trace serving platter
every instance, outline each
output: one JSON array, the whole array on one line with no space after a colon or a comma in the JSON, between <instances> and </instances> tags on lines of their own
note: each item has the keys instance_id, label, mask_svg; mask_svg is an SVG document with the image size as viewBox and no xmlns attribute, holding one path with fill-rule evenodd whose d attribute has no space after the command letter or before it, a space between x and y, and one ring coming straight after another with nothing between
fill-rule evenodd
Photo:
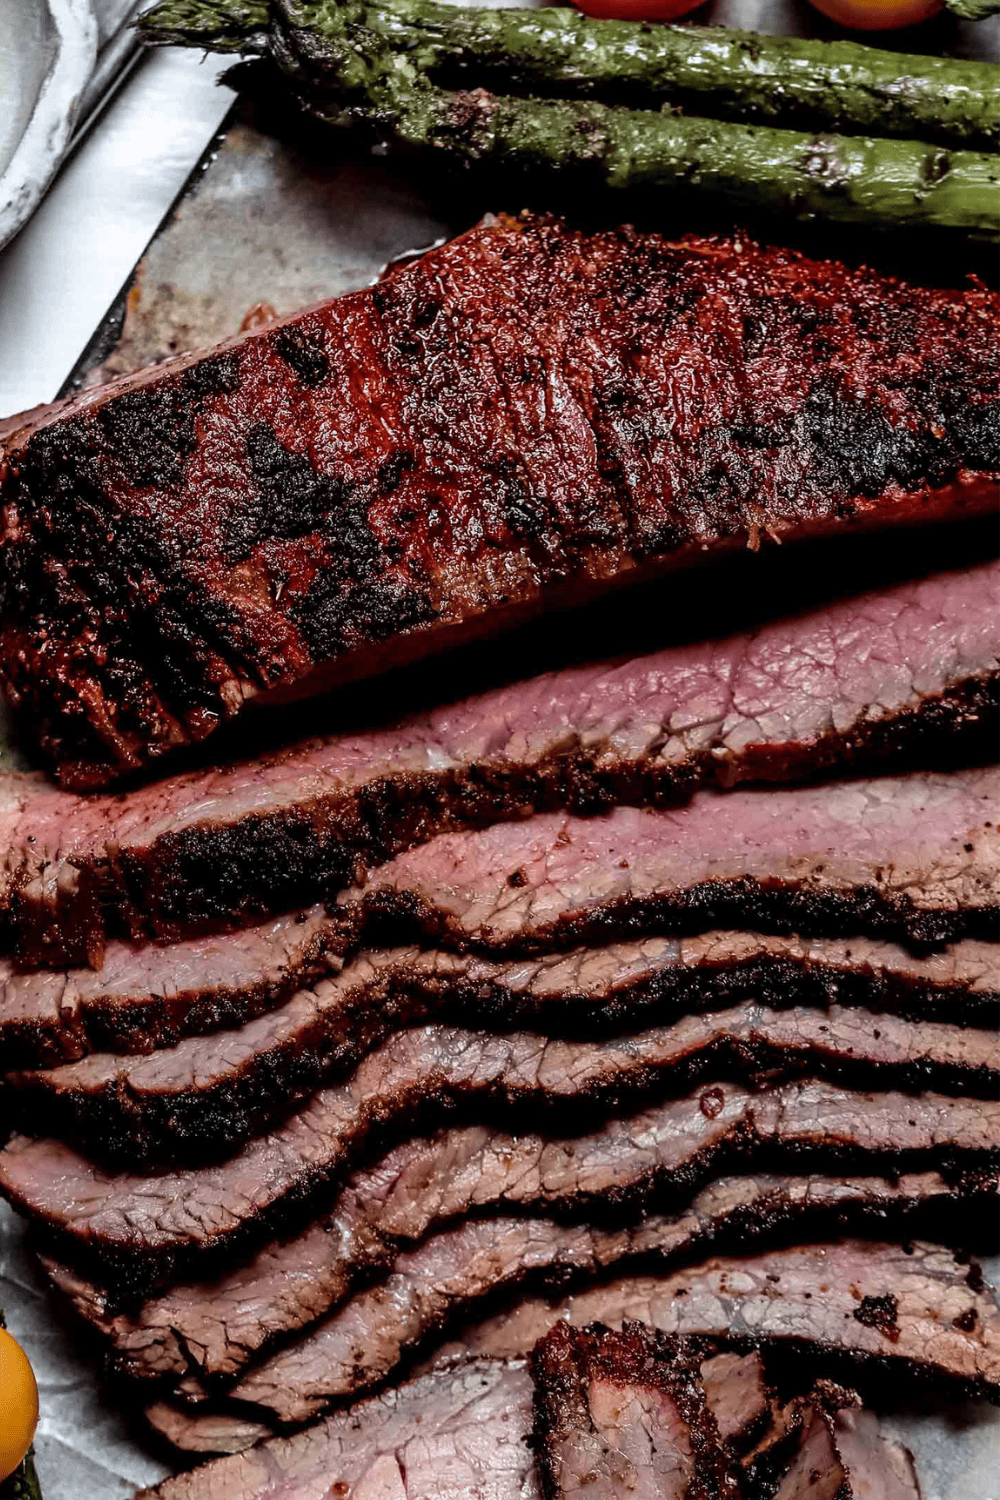
<instances>
[{"instance_id":1,"label":"serving platter","mask_svg":"<svg viewBox=\"0 0 1000 1500\"><path fill-rule=\"evenodd\" d=\"M239 103L114 304L66 381L66 390L96 384L183 350L210 344L260 320L371 282L390 260L466 227L487 207L519 208L520 203L490 201L488 184L460 179L439 180L412 161L390 160L357 140L306 125L274 98ZM128 1495L168 1470L120 1415L101 1381L95 1356L65 1323L41 1290L14 1218L1 1211L0 1303L7 1307L13 1331L42 1353L39 1368L44 1415L38 1462L46 1500L85 1500ZM886 1423L916 1450L928 1500L1000 1500L995 1458L1000 1442L1000 1415L984 1408L926 1405L887 1412ZM826 30L814 13L784 0L722 0L697 18L772 32ZM895 41L912 50L948 49L964 55L993 56L997 45L997 22L973 26L945 20ZM6 765L27 763L0 723L0 749ZM1000 1259L987 1263L988 1278L1000 1285ZM964 266L927 268L932 274L961 274ZM883 249L873 244L870 257L877 261Z\"/></svg>"}]
</instances>

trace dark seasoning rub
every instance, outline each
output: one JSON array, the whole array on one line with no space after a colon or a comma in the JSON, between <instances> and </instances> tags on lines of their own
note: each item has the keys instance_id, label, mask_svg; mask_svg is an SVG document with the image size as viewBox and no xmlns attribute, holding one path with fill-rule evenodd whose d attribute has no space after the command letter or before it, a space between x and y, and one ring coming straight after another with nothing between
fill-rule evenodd
<instances>
[{"instance_id":1,"label":"dark seasoning rub","mask_svg":"<svg viewBox=\"0 0 1000 1500\"><path fill-rule=\"evenodd\" d=\"M126 380L9 439L2 479L0 668L47 758L67 785L95 786L209 733L266 688L302 691L368 674L469 637L711 550L985 509L1000 462L992 293L931 291L738 240L667 241L627 230L584 236L542 219L486 223L368 289L249 336L219 354Z\"/></svg>"},{"instance_id":2,"label":"dark seasoning rub","mask_svg":"<svg viewBox=\"0 0 1000 1500\"><path fill-rule=\"evenodd\" d=\"M658 650L609 660L606 628L582 656L541 676L423 707L401 720L263 750L244 749L215 768L185 771L120 795L80 796L57 791L40 775L7 776L0 785L0 936L16 949L19 966L100 964L108 937L173 942L207 926L234 926L330 895L398 852L449 830L470 829L559 807L587 816L625 803L669 807L701 787L787 781L894 766L917 767L994 752L1000 663L1000 569L967 542L956 557L929 547L926 533L920 553L930 573L872 588L879 571L866 543L864 575L843 578L844 598L788 601L784 615L749 630L738 602L736 631L721 624L714 593L693 608L692 576L677 609L687 634ZM632 648L656 627L646 614L626 637ZM525 874L519 855L504 873L513 890ZM769 588L782 589L772 562Z\"/></svg>"}]
</instances>

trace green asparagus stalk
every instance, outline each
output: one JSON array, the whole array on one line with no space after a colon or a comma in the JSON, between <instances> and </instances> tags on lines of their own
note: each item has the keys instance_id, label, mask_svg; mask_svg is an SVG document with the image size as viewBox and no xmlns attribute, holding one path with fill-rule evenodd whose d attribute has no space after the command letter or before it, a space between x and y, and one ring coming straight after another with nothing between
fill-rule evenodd
<instances>
[{"instance_id":1,"label":"green asparagus stalk","mask_svg":"<svg viewBox=\"0 0 1000 1500\"><path fill-rule=\"evenodd\" d=\"M788 211L803 219L956 229L977 237L995 239L1000 231L1000 157L964 150L948 150L922 141L808 132L678 114L669 108L640 110L584 99L493 94L483 89L448 90L433 79L427 51L368 23L376 9L360 0L271 0L266 46L311 113L330 122L363 121L407 144L431 149L460 163L485 161L522 168L573 170L614 188L699 188L725 197L743 211ZM207 42L199 0L166 0L146 22L161 39ZM224 15L229 43L236 41L231 8ZM391 0L396 7L432 4L432 0ZM217 25L226 0L210 0ZM255 7L254 46L260 43L259 10Z\"/></svg>"},{"instance_id":2,"label":"green asparagus stalk","mask_svg":"<svg viewBox=\"0 0 1000 1500\"><path fill-rule=\"evenodd\" d=\"M271 17L270 0L167 0L140 16L136 24L142 39L153 45L185 45L221 53L264 53L267 49L267 35Z\"/></svg>"},{"instance_id":3,"label":"green asparagus stalk","mask_svg":"<svg viewBox=\"0 0 1000 1500\"><path fill-rule=\"evenodd\" d=\"M348 111L354 119L368 116L383 127L391 124L401 142L433 149L459 163L490 160L503 167L581 169L613 188L667 189L693 187L722 195L744 210L790 212L801 219L958 229L977 238L996 239L1000 228L1000 161L981 153L948 153L923 144L803 133L615 108L588 101L550 101L497 97L481 92L457 97L435 89ZM313 113L339 124L344 116L317 103L306 103Z\"/></svg>"},{"instance_id":4,"label":"green asparagus stalk","mask_svg":"<svg viewBox=\"0 0 1000 1500\"><path fill-rule=\"evenodd\" d=\"M313 0L279 0L283 20L273 36L274 53L312 114L340 122L346 117L372 123L410 145L433 149L459 163L487 161L506 167L575 170L614 188L696 188L723 195L742 210L791 212L799 218L959 229L975 237L994 238L1000 233L1000 158L983 153L951 152L921 143L862 137L823 135L609 106L597 102L494 96L482 90L453 93L432 84L413 58L401 56L375 34L359 28L339 43L318 48Z\"/></svg>"},{"instance_id":5,"label":"green asparagus stalk","mask_svg":"<svg viewBox=\"0 0 1000 1500\"><path fill-rule=\"evenodd\" d=\"M215 50L260 51L269 16L278 24L286 11L315 37L317 71L322 71L324 48L338 48L361 30L385 43L435 80L487 86L505 94L598 99L608 103L679 105L692 114L839 132L922 139L954 146L1000 146L1000 70L987 63L898 54L851 42L762 36L735 30L595 20L569 8L498 10L442 4L435 0L305 0L291 6L265 0L164 0L143 18L143 34L153 42L179 42ZM957 5L981 4L984 0L952 0Z\"/></svg>"}]
</instances>

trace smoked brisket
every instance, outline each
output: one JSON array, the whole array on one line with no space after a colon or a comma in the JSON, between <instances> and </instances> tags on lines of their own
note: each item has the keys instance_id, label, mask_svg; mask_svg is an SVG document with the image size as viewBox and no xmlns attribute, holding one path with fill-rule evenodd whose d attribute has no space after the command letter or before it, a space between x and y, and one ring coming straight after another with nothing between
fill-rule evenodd
<instances>
[{"instance_id":1,"label":"smoked brisket","mask_svg":"<svg viewBox=\"0 0 1000 1500\"><path fill-rule=\"evenodd\" d=\"M17 946L20 963L56 967L99 962L108 936L176 941L204 923L231 925L312 902L357 878L362 870L438 833L559 807L586 813L615 802L650 804L682 797L699 785L791 779L828 767L857 768L878 748L919 764L930 740L959 746L971 733L993 753L1000 640L1000 572L994 560L826 604L718 639L716 599L685 643L628 659L569 667L418 713L392 727L326 737L169 778L116 796L83 798L57 791L39 774L0 777L0 937Z\"/></svg>"},{"instance_id":2,"label":"smoked brisket","mask_svg":"<svg viewBox=\"0 0 1000 1500\"><path fill-rule=\"evenodd\" d=\"M0 670L42 752L67 786L94 787L210 734L257 697L313 694L710 555L775 541L945 518L992 508L1000 455L996 295L984 289L929 290L739 239L667 240L626 230L586 235L544 219L492 219L371 286L230 343L91 391L6 439L0 479Z\"/></svg>"},{"instance_id":3,"label":"smoked brisket","mask_svg":"<svg viewBox=\"0 0 1000 1500\"><path fill-rule=\"evenodd\" d=\"M533 1386L523 1361L458 1360L327 1417L319 1424L292 1438L271 1438L247 1453L217 1460L141 1493L136 1500L316 1500L350 1495L362 1500L505 1500L542 1500L531 1442ZM853 1409L830 1411L822 1399L800 1397L770 1411L758 1353L742 1356L708 1351L700 1370L707 1404L729 1449L740 1464L745 1500L763 1500L789 1474L782 1500L920 1500L909 1455L880 1435L872 1413ZM734 1406L733 1379L748 1370L757 1398L744 1412L752 1424L743 1430L726 1421ZM743 1451L746 1431L760 1435L759 1452L773 1459L765 1470ZM836 1476L836 1488L817 1496L807 1478L819 1474ZM863 1466L866 1479L884 1484L872 1493L856 1488L849 1476ZM804 1458L815 1460L800 1487ZM892 1488L890 1478L898 1478L902 1488Z\"/></svg>"},{"instance_id":4,"label":"smoked brisket","mask_svg":"<svg viewBox=\"0 0 1000 1500\"><path fill-rule=\"evenodd\" d=\"M995 1293L984 1281L980 1267L966 1255L911 1242L882 1249L859 1241L838 1241L836 1245L793 1247L757 1256L716 1260L720 1273L703 1282L704 1265L663 1277L636 1275L578 1291L558 1301L548 1296L523 1296L456 1330L457 1346L477 1357L504 1358L510 1350L529 1349L560 1320L583 1326L596 1321L616 1326L631 1318L672 1333L692 1332L705 1307L700 1296L721 1298L710 1318L732 1309L746 1322L743 1332L746 1347L758 1346L749 1326L753 1322L763 1337L769 1328L792 1341L817 1335L824 1348L821 1370L828 1378L836 1369L835 1341L841 1338L873 1352L873 1377L912 1341L922 1343L926 1376L933 1381L935 1364L948 1365L952 1358L976 1380L987 1377L978 1390L996 1403L1000 1323ZM780 1283L753 1274L751 1266L776 1259L785 1263ZM852 1384L864 1374L860 1365L844 1374ZM448 1358L456 1345L443 1344L437 1357ZM748 1273L744 1281L730 1274L739 1266ZM895 1365L894 1378L903 1375L902 1363Z\"/></svg>"},{"instance_id":5,"label":"smoked brisket","mask_svg":"<svg viewBox=\"0 0 1000 1500\"><path fill-rule=\"evenodd\" d=\"M481 1008L475 985L450 986L449 975L463 963L444 953L410 951L361 955L337 979L322 982L238 1031L224 1031L133 1059L100 1053L53 1069L8 1074L3 1095L10 1123L27 1133L60 1136L101 1159L132 1166L193 1163L236 1151L251 1138L273 1127L324 1085L351 1072L372 1051L402 1029L443 1022L472 1029L508 1026L516 1016ZM588 1028L573 1026L572 1010L580 995L584 1009L597 1008L605 996L621 1020L645 1031L609 1035L604 1044L605 1068L641 1065L649 1076L636 1084L666 1094L685 1093L700 1079L819 1076L858 1086L967 1093L992 1101L1000 1092L997 1032L923 1018L916 1021L833 1003L775 1008L752 995L727 1006L724 995L705 991L704 1011L659 1018L647 1014L658 976L656 941L573 953L541 975L544 1013L557 1012L571 1038ZM590 1069L594 1043L561 1040L543 1025L542 1032L509 1037L507 1068L522 1073L521 1057L546 1049L546 1069L573 1077ZM525 979L525 964L491 965L478 965L488 1002L513 994Z\"/></svg>"},{"instance_id":6,"label":"smoked brisket","mask_svg":"<svg viewBox=\"0 0 1000 1500\"><path fill-rule=\"evenodd\" d=\"M817 1240L845 1232L909 1238L930 1232L950 1243L991 1242L998 1205L997 1170L971 1170L948 1179L935 1172L899 1173L894 1177L755 1174L717 1179L674 1215L656 1212L670 1158L662 1143L663 1119L649 1114L632 1119L630 1141L621 1129L560 1143L476 1128L407 1143L347 1183L333 1211L315 1220L297 1236L270 1242L250 1260L228 1268L212 1280L177 1282L138 1307L116 1310L116 1290L88 1281L71 1267L43 1254L42 1264L54 1288L107 1345L107 1365L118 1377L176 1385L194 1373L206 1391L225 1389L252 1363L320 1321L366 1285L390 1276L397 1261L428 1235L442 1232L449 1224L496 1215L509 1217L516 1208L572 1222L578 1201L604 1194L619 1205L618 1217L643 1227L596 1234L594 1258L604 1264L609 1254L665 1268L752 1243Z\"/></svg>"},{"instance_id":7,"label":"smoked brisket","mask_svg":"<svg viewBox=\"0 0 1000 1500\"><path fill-rule=\"evenodd\" d=\"M773 1500L924 1500L910 1451L879 1433L877 1419L871 1411L845 1409L828 1412L819 1400L805 1405L796 1450L789 1467L773 1493Z\"/></svg>"},{"instance_id":8,"label":"smoked brisket","mask_svg":"<svg viewBox=\"0 0 1000 1500\"><path fill-rule=\"evenodd\" d=\"M555 812L468 833L442 835L374 869L362 886L337 898L345 920L368 935L419 936L452 948L526 954L630 937L638 925L644 934L735 926L775 932L866 934L936 944L968 936L995 942L1000 908L999 771L987 766L946 774L923 773L803 787L701 792L682 808L655 810L618 806L602 816L582 819Z\"/></svg>"},{"instance_id":9,"label":"smoked brisket","mask_svg":"<svg viewBox=\"0 0 1000 1500\"><path fill-rule=\"evenodd\" d=\"M135 1500L310 1500L352 1496L356 1500L515 1500L541 1500L530 1446L532 1383L524 1362L462 1361L366 1400L295 1438L274 1440L252 1452L167 1479L153 1490L143 1491Z\"/></svg>"},{"instance_id":10,"label":"smoked brisket","mask_svg":"<svg viewBox=\"0 0 1000 1500\"><path fill-rule=\"evenodd\" d=\"M743 1500L735 1463L722 1438L701 1378L702 1350L696 1343L668 1339L641 1324L627 1323L617 1332L598 1327L576 1330L560 1324L533 1351L531 1366L534 1385L534 1447L543 1494L549 1500L584 1494L594 1500L625 1500L628 1495L660 1500Z\"/></svg>"},{"instance_id":11,"label":"smoked brisket","mask_svg":"<svg viewBox=\"0 0 1000 1500\"><path fill-rule=\"evenodd\" d=\"M825 1376L933 1385L952 1394L1000 1400L1000 1309L973 1266L938 1247L917 1241L905 1245L845 1239L711 1259L668 1275L637 1275L583 1292L563 1304L528 1303L468 1336L470 1353L524 1353L568 1311L571 1323L642 1321L665 1334L717 1338L736 1348L773 1349L786 1358L817 1360ZM355 1297L323 1325L245 1373L227 1396L196 1401L197 1381L187 1378L188 1409L176 1398L146 1408L153 1428L184 1452L239 1451L278 1427L305 1424L374 1385L463 1317L471 1318L502 1291L522 1291L534 1279L551 1288L570 1273L592 1277L612 1273L630 1233L656 1251L655 1221L647 1220L630 1232L556 1225L548 1221L468 1222L428 1241L399 1260L389 1281Z\"/></svg>"},{"instance_id":12,"label":"smoked brisket","mask_svg":"<svg viewBox=\"0 0 1000 1500\"><path fill-rule=\"evenodd\" d=\"M772 1006L839 1003L907 1017L946 1020L962 1025L995 1025L1000 1004L1000 945L970 940L920 955L890 943L866 939L822 939L722 931L624 944L503 964L471 954L439 954L416 961L413 952L367 956L372 971L357 963L334 984L349 1015L361 1020L383 1007L397 1007L404 993L443 1006L445 995L463 1017L478 1016L484 1025L514 1024L558 1035L621 1030L638 1011L653 1018L716 1007L752 996ZM96 1052L138 1055L253 1021L342 969L342 920L316 907L240 931L163 946L110 943L101 970L18 972L0 961L0 1070L56 1066Z\"/></svg>"},{"instance_id":13,"label":"smoked brisket","mask_svg":"<svg viewBox=\"0 0 1000 1500\"><path fill-rule=\"evenodd\" d=\"M560 1132L542 1153L546 1171L538 1190L543 1198L555 1189L557 1169L574 1178L562 1135L595 1129L603 1118L610 1142L630 1143L643 1092L657 1084L655 1040L648 1037L583 1047L526 1036L484 1037L438 1027L397 1035L369 1058L345 1084L319 1093L298 1113L221 1164L144 1173L107 1171L59 1140L13 1136L0 1153L0 1190L70 1257L127 1291L181 1274L184 1268L294 1229L356 1168L400 1139L457 1114L495 1114L507 1124ZM722 1083L701 1086L686 1099L650 1106L650 1172L682 1203L720 1171L734 1170L748 1152L841 1166L862 1171L993 1165L1000 1131L1000 1101L939 1096L849 1092L823 1081L804 1080L765 1089ZM609 1183L595 1191L573 1193L577 1211L601 1213L614 1202Z\"/></svg>"},{"instance_id":14,"label":"smoked brisket","mask_svg":"<svg viewBox=\"0 0 1000 1500\"><path fill-rule=\"evenodd\" d=\"M584 1493L596 1500L622 1500L636 1496L713 1500L730 1494L753 1500L922 1500L911 1454L880 1435L875 1414L861 1410L855 1393L826 1385L779 1408L769 1393L759 1354L717 1354L705 1360L699 1341L670 1338L638 1323L626 1322L620 1332L596 1324L584 1330L560 1322L536 1347L531 1358L534 1387L534 1443L543 1491L548 1500ZM749 1372L750 1415L767 1424L759 1450L741 1465L735 1452L744 1431L729 1424L733 1400L744 1401Z\"/></svg>"}]
</instances>

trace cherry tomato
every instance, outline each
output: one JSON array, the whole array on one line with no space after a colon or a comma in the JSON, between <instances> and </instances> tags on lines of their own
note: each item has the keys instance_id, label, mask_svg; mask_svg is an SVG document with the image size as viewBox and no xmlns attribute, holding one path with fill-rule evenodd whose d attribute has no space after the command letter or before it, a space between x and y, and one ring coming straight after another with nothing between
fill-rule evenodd
<instances>
[{"instance_id":1,"label":"cherry tomato","mask_svg":"<svg viewBox=\"0 0 1000 1500\"><path fill-rule=\"evenodd\" d=\"M585 13L593 17L603 19L614 18L628 20L672 20L687 14L704 4L704 0L574 0L574 4Z\"/></svg>"},{"instance_id":2,"label":"cherry tomato","mask_svg":"<svg viewBox=\"0 0 1000 1500\"><path fill-rule=\"evenodd\" d=\"M30 1363L17 1342L5 1330L0 1330L0 1480L6 1479L16 1470L30 1447L37 1426L39 1410L37 1385Z\"/></svg>"},{"instance_id":3,"label":"cherry tomato","mask_svg":"<svg viewBox=\"0 0 1000 1500\"><path fill-rule=\"evenodd\" d=\"M943 0L810 0L814 7L826 16L844 26L852 29L870 31L897 29L918 24L942 10Z\"/></svg>"}]
</instances>

